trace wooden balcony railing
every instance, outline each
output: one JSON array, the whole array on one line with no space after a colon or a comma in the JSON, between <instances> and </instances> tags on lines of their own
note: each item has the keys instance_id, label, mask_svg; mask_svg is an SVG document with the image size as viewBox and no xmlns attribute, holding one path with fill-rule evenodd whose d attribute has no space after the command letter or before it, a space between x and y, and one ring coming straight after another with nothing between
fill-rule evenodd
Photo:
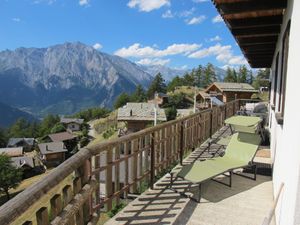
<instances>
[{"instance_id":1,"label":"wooden balcony railing","mask_svg":"<svg viewBox=\"0 0 300 225\"><path fill-rule=\"evenodd\" d=\"M84 148L59 166L41 180L34 184L0 207L0 225L14 224L23 225L35 224L39 225L58 224L96 224L103 209L111 210L114 204L118 204L121 198L127 198L128 194L138 192L142 186L153 187L157 175L175 163L181 162L185 153L190 149L196 148L221 127L225 119L235 114L239 107L240 100L235 100L223 106L210 109L176 120L168 122L119 138L101 143L88 148Z\"/></svg>"}]
</instances>

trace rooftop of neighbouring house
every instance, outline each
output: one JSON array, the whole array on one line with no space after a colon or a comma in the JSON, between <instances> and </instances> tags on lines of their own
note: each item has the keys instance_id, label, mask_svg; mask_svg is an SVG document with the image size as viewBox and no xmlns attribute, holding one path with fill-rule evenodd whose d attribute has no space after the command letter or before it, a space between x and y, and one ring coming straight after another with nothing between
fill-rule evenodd
<instances>
[{"instance_id":1,"label":"rooftop of neighbouring house","mask_svg":"<svg viewBox=\"0 0 300 225\"><path fill-rule=\"evenodd\" d=\"M73 118L61 118L60 121L62 123L67 124L71 123L75 123L79 124L79 125L83 123L85 121L83 119Z\"/></svg>"},{"instance_id":2,"label":"rooftop of neighbouring house","mask_svg":"<svg viewBox=\"0 0 300 225\"><path fill-rule=\"evenodd\" d=\"M257 91L254 87L247 83L240 83L222 82L215 82L209 86L205 91L205 92L209 92L210 89L214 86L218 88L221 92L249 92L258 93L258 89Z\"/></svg>"},{"instance_id":3,"label":"rooftop of neighbouring house","mask_svg":"<svg viewBox=\"0 0 300 225\"><path fill-rule=\"evenodd\" d=\"M49 134L48 136L53 142L57 142L71 140L77 137L77 136L68 132L61 132L59 133Z\"/></svg>"},{"instance_id":4,"label":"rooftop of neighbouring house","mask_svg":"<svg viewBox=\"0 0 300 225\"><path fill-rule=\"evenodd\" d=\"M120 121L153 121L154 119L154 112L155 104L153 103L127 103L126 105L118 109L118 113L117 118ZM156 107L157 113L157 120L162 121L166 121L166 115L164 109L162 109L158 107Z\"/></svg>"},{"instance_id":5,"label":"rooftop of neighbouring house","mask_svg":"<svg viewBox=\"0 0 300 225\"><path fill-rule=\"evenodd\" d=\"M65 146L63 142L50 142L48 143L42 143L38 145L39 148L41 153L44 155L56 153L66 152L68 151Z\"/></svg>"},{"instance_id":6,"label":"rooftop of neighbouring house","mask_svg":"<svg viewBox=\"0 0 300 225\"><path fill-rule=\"evenodd\" d=\"M212 224L223 225L243 225L247 224L256 225L261 225L264 219L268 214L273 202L273 193L271 176L265 171L270 171L270 150L265 146L261 146L255 157L254 162L258 168L258 173L256 181L235 175L233 175L233 182L231 188L210 180L205 182L202 186L202 195L201 202L198 203L168 188L170 181L170 174L166 175L157 182L153 190L149 189L137 198L131 202L118 214L106 223L108 225L131 224L173 224L177 225L186 224L208 225ZM209 152L207 142L193 152L184 160L184 164L188 164L198 160L202 160L210 158L214 155L218 157L221 149L216 145L212 145ZM189 195L197 195L197 185L195 188L185 181L180 180L176 180L172 187L179 191L184 191ZM228 127L224 127L216 133L213 138L225 137L230 134ZM216 179L226 181L227 177L220 176ZM186 187L192 187L190 191L186 192ZM243 174L250 175L248 172ZM271 225L275 224L273 220Z\"/></svg>"}]
</instances>

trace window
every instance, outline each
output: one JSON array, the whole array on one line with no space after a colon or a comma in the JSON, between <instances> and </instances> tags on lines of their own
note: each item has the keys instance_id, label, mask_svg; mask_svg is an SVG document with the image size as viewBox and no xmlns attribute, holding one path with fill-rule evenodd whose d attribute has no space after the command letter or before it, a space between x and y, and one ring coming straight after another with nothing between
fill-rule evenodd
<instances>
[{"instance_id":1,"label":"window","mask_svg":"<svg viewBox=\"0 0 300 225\"><path fill-rule=\"evenodd\" d=\"M276 117L278 122L278 123L283 124L284 110L286 87L287 68L288 60L289 43L290 25L290 21L289 21L283 37L282 49L281 62L281 73L279 91L279 97L278 112Z\"/></svg>"},{"instance_id":2,"label":"window","mask_svg":"<svg viewBox=\"0 0 300 225\"><path fill-rule=\"evenodd\" d=\"M276 61L275 70L274 78L273 83L274 81L273 92L273 106L274 108L272 109L275 109L276 103L277 87L278 73L279 55L279 52L278 52L276 57Z\"/></svg>"}]
</instances>

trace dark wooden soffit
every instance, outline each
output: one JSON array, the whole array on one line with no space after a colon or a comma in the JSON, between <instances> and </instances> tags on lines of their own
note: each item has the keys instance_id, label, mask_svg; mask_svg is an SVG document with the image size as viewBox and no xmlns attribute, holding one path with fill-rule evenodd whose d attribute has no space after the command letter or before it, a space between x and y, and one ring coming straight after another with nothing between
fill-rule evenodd
<instances>
[{"instance_id":1,"label":"dark wooden soffit","mask_svg":"<svg viewBox=\"0 0 300 225\"><path fill-rule=\"evenodd\" d=\"M271 67L272 62L278 36L280 32L283 17L287 4L288 0L212 0L223 19L232 33L251 67L256 68L267 68Z\"/></svg>"}]
</instances>

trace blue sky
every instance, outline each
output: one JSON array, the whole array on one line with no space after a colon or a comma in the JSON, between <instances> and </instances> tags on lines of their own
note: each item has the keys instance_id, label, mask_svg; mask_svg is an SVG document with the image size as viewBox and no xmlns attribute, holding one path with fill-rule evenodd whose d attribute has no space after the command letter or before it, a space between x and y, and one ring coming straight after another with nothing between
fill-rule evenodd
<instances>
[{"instance_id":1,"label":"blue sky","mask_svg":"<svg viewBox=\"0 0 300 225\"><path fill-rule=\"evenodd\" d=\"M219 16L212 2L207 0L0 0L0 51L7 49L14 49L20 47L45 47L66 42L73 42L78 41L93 46L101 51L121 56L145 65L158 64L181 68L192 68L200 64L205 64L209 62L221 67L231 66L235 67L245 63L244 59L240 50L225 24Z\"/></svg>"}]
</instances>

